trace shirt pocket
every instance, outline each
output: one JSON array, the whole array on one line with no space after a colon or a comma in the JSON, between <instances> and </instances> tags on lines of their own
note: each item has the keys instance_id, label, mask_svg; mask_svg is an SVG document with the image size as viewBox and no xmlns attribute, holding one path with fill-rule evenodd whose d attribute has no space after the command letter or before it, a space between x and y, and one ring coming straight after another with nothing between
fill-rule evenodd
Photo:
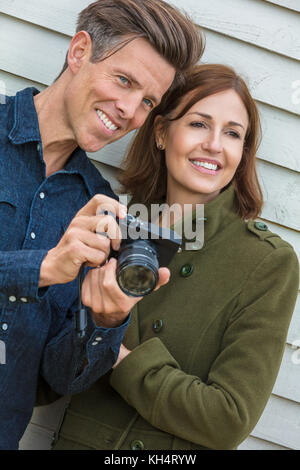
<instances>
[{"instance_id":1,"label":"shirt pocket","mask_svg":"<svg viewBox=\"0 0 300 470\"><path fill-rule=\"evenodd\" d=\"M10 249L18 231L17 211L18 203L18 197L16 193L11 190L7 188L0 188L0 250L6 250Z\"/></svg>"}]
</instances>

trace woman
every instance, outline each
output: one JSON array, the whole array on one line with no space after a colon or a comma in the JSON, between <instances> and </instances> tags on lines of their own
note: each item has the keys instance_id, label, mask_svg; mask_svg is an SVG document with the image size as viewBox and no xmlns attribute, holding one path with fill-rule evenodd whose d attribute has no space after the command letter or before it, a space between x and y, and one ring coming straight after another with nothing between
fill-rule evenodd
<instances>
[{"instance_id":1,"label":"woman","mask_svg":"<svg viewBox=\"0 0 300 470\"><path fill-rule=\"evenodd\" d=\"M117 364L89 390L73 398L61 427L55 449L234 449L248 436L260 417L271 393L280 365L299 284L298 260L291 246L269 230L265 224L254 221L262 208L262 196L255 168L256 151L259 143L259 118L256 106L243 80L230 68L220 65L200 65L191 71L184 86L169 93L138 133L129 151L122 180L125 191L133 196L133 200L147 204L164 201L169 205L204 204L204 246L185 249L187 239L183 239L182 251L176 254L170 265L171 278L167 286L143 298L134 308L131 323L126 333Z\"/></svg>"}]
</instances>

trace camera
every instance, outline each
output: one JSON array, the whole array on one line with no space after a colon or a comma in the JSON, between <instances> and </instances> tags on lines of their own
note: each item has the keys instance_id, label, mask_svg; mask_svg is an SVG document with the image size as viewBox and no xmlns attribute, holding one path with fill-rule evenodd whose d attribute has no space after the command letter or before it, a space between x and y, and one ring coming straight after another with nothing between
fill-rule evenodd
<instances>
[{"instance_id":1,"label":"camera","mask_svg":"<svg viewBox=\"0 0 300 470\"><path fill-rule=\"evenodd\" d=\"M178 234L170 229L164 228L151 223L142 221L128 213L124 219L116 218L120 228L122 236L122 242L118 251L111 250L109 258L113 257L117 259L117 281L120 288L126 295L133 297L142 297L152 292L156 287L158 280L158 271L159 267L167 267L180 246L182 241ZM81 290L84 274L84 263L79 270L78 281L79 296L78 297L78 309L75 315L75 327L77 335L80 341L84 341L86 335L87 321L87 314L85 306L82 305L81 296ZM102 211L106 214L115 215L108 211Z\"/></svg>"},{"instance_id":2,"label":"camera","mask_svg":"<svg viewBox=\"0 0 300 470\"><path fill-rule=\"evenodd\" d=\"M158 271L159 267L167 267L180 246L182 241L178 234L170 229L161 227L152 223L143 221L129 214L123 219L117 219L122 235L122 241L119 251L111 251L110 256L117 259L117 281L120 288L127 295L133 297L145 296L154 290L158 281Z\"/></svg>"}]
</instances>

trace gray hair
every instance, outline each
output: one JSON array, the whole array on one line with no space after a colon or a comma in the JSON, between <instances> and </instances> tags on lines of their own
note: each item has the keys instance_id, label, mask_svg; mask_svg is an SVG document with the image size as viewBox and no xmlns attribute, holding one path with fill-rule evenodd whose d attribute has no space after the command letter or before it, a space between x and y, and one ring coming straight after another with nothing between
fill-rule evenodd
<instances>
[{"instance_id":1,"label":"gray hair","mask_svg":"<svg viewBox=\"0 0 300 470\"><path fill-rule=\"evenodd\" d=\"M185 72L199 61L204 51L204 38L198 26L184 13L162 0L98 0L87 7L79 14L76 31L85 31L89 34L92 41L92 49L91 62L96 63L115 53L135 38L145 38L163 58L176 69L175 82L179 82ZM67 56L62 70L56 80L57 80L68 67Z\"/></svg>"}]
</instances>

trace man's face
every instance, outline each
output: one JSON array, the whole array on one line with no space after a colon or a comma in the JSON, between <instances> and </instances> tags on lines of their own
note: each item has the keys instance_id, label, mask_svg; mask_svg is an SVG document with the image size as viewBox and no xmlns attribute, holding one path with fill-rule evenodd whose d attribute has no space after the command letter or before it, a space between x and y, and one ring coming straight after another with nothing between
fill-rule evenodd
<instances>
[{"instance_id":1,"label":"man's face","mask_svg":"<svg viewBox=\"0 0 300 470\"><path fill-rule=\"evenodd\" d=\"M91 63L87 57L83 59L78 70L74 73L70 82L65 91L64 98L67 125L72 136L81 148L88 152L93 152L97 151L106 145L119 139L129 132L141 126L153 108L159 104L163 95L172 84L175 74L175 70L146 40L139 38L134 40L106 59L97 63Z\"/></svg>"}]
</instances>

